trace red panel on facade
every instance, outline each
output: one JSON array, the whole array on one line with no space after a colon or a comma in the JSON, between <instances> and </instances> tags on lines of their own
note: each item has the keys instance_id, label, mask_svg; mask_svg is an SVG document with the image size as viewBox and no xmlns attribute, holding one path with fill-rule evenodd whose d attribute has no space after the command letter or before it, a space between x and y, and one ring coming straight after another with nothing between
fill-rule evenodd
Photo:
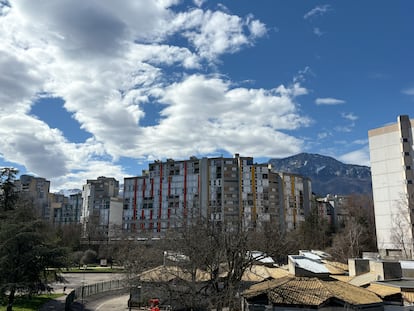
<instances>
[{"instance_id":1,"label":"red panel on facade","mask_svg":"<svg viewBox=\"0 0 414 311\"><path fill-rule=\"evenodd\" d=\"M150 195L153 199L154 195L154 179L151 178L150 181L151 187L150 191Z\"/></svg>"},{"instance_id":2,"label":"red panel on facade","mask_svg":"<svg viewBox=\"0 0 414 311\"><path fill-rule=\"evenodd\" d=\"M150 210L150 219L149 228L152 229L153 229L153 221L152 223L153 217L153 212L154 211Z\"/></svg>"},{"instance_id":3,"label":"red panel on facade","mask_svg":"<svg viewBox=\"0 0 414 311\"><path fill-rule=\"evenodd\" d=\"M184 162L184 185L183 189L184 193L183 204L183 213L184 219L187 215L187 162Z\"/></svg>"},{"instance_id":4,"label":"red panel on facade","mask_svg":"<svg viewBox=\"0 0 414 311\"><path fill-rule=\"evenodd\" d=\"M136 178L134 179L134 183L133 192L134 190L133 199L133 221L134 221L132 225L132 230L135 231L136 229L137 210L137 197L138 185L137 187L138 179Z\"/></svg>"},{"instance_id":5,"label":"red panel on facade","mask_svg":"<svg viewBox=\"0 0 414 311\"><path fill-rule=\"evenodd\" d=\"M159 193L159 203L158 218L160 222L161 218L162 212L161 213L162 207L162 196L163 178L163 167L161 163L160 166L160 173L159 188L160 186Z\"/></svg>"},{"instance_id":6,"label":"red panel on facade","mask_svg":"<svg viewBox=\"0 0 414 311\"><path fill-rule=\"evenodd\" d=\"M145 228L145 214L143 209L141 212L141 228L144 232Z\"/></svg>"}]
</instances>

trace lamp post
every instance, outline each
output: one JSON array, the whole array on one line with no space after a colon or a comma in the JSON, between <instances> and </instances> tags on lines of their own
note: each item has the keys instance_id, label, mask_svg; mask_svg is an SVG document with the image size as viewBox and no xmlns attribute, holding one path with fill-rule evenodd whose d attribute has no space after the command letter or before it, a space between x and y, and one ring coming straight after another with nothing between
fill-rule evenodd
<instances>
[{"instance_id":1,"label":"lamp post","mask_svg":"<svg viewBox=\"0 0 414 311\"><path fill-rule=\"evenodd\" d=\"M163 265L165 268L166 261L167 251L164 251L163 254Z\"/></svg>"}]
</instances>

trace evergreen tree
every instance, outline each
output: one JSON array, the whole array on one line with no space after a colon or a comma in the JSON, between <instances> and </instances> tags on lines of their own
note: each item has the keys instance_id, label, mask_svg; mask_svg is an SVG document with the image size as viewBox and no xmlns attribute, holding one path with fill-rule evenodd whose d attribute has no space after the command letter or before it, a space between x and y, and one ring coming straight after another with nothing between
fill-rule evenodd
<instances>
[{"instance_id":1,"label":"evergreen tree","mask_svg":"<svg viewBox=\"0 0 414 311\"><path fill-rule=\"evenodd\" d=\"M36 218L32 204L19 198L18 194L15 189L14 181L17 171L12 169L3 169L1 173L0 194L1 199L0 236L0 291L1 297L7 299L7 311L12 311L14 301L17 294L31 294L36 293L39 288L43 288L47 280L47 268L54 267L62 267L65 259L65 250L57 246L58 241L55 235L51 234L48 225L44 222Z\"/></svg>"}]
</instances>

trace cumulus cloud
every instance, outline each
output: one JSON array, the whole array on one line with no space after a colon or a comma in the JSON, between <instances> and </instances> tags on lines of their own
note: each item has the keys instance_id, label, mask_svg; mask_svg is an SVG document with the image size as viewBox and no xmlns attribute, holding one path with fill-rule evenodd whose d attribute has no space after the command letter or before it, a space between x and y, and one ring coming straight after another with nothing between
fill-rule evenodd
<instances>
[{"instance_id":1,"label":"cumulus cloud","mask_svg":"<svg viewBox=\"0 0 414 311\"><path fill-rule=\"evenodd\" d=\"M161 158L186 158L190 155L214 154L222 150L231 153L241 153L254 156L286 156L301 151L303 141L286 132L308 126L311 120L300 111L296 102L297 97L309 93L297 80L292 85L280 85L270 89L243 88L213 70L221 55L235 52L251 46L267 33L266 25L252 16L241 17L220 9L215 11L200 9L204 1L194 1L199 6L176 12L178 1L172 0L142 1L124 1L121 5L112 1L97 1L66 0L57 2L48 0L37 3L27 0L17 0L0 10L0 135L5 138L0 148L0 155L6 160L23 166L29 171L51 180L53 188L79 188L87 179L102 175L113 176L121 180L129 173L116 161L126 157L139 161ZM65 133L30 114L31 107L39 97L62 98L67 113L79 123L81 128L91 134L91 138L79 144L69 141ZM156 124L149 126L142 125L149 107L155 104L160 107Z\"/></svg>"},{"instance_id":2,"label":"cumulus cloud","mask_svg":"<svg viewBox=\"0 0 414 311\"><path fill-rule=\"evenodd\" d=\"M364 147L364 148L347 153L338 157L338 161L339 160L345 163L350 164L359 165L370 166L370 162L369 151L368 147Z\"/></svg>"},{"instance_id":3,"label":"cumulus cloud","mask_svg":"<svg viewBox=\"0 0 414 311\"><path fill-rule=\"evenodd\" d=\"M317 98L315 101L316 104L319 105L334 105L343 104L346 102L343 100L329 97L327 98Z\"/></svg>"},{"instance_id":4,"label":"cumulus cloud","mask_svg":"<svg viewBox=\"0 0 414 311\"><path fill-rule=\"evenodd\" d=\"M252 19L249 17L244 19L238 16L228 14L221 11L204 11L200 9L195 9L187 12L179 13L173 21L171 25L172 29L176 29L182 31L183 36L189 41L201 57L213 61L219 55L225 53L234 53L240 50L243 46L252 44L254 39L263 36L266 32L266 28L264 24L257 20ZM246 26L249 31L246 34Z\"/></svg>"}]
</instances>

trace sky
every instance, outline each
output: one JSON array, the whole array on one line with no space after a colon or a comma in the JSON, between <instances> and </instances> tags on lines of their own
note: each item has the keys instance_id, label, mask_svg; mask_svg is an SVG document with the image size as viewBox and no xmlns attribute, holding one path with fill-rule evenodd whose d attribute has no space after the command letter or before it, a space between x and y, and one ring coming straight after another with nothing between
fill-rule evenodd
<instances>
[{"instance_id":1,"label":"sky","mask_svg":"<svg viewBox=\"0 0 414 311\"><path fill-rule=\"evenodd\" d=\"M396 122L398 115L411 114L414 101L414 2L407 0L391 1L365 0L333 1L225 0L221 1L137 0L110 1L106 0L0 0L0 167L16 167L20 173L43 177L51 181L51 191L79 188L89 179L95 179L99 176L116 177L122 184L125 177L138 176L155 160L182 160L190 157L251 156L260 164L271 158L282 158L305 152L330 156L345 163L369 166L368 130Z\"/></svg>"}]
</instances>

